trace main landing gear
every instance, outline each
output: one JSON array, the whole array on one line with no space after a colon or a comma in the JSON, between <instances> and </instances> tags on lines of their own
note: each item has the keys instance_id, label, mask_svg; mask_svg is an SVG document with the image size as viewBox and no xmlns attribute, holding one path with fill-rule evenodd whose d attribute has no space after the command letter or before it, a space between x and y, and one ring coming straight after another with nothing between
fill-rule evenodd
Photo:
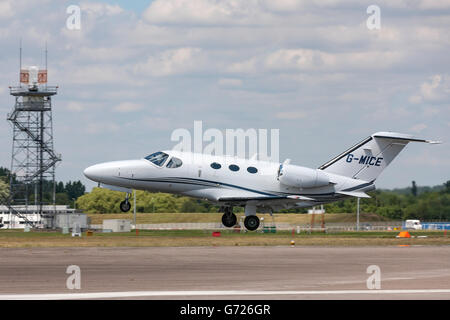
<instances>
[{"instance_id":1,"label":"main landing gear","mask_svg":"<svg viewBox=\"0 0 450 320\"><path fill-rule=\"evenodd\" d=\"M127 212L131 209L131 205L129 201L129 196L131 195L127 193L126 196L125 200L120 203L120 210L123 212Z\"/></svg>"},{"instance_id":2,"label":"main landing gear","mask_svg":"<svg viewBox=\"0 0 450 320\"><path fill-rule=\"evenodd\" d=\"M244 225L249 231L253 231L257 230L260 224L260 222L259 218L255 215L250 215L252 216L246 216L244 221Z\"/></svg>"},{"instance_id":3,"label":"main landing gear","mask_svg":"<svg viewBox=\"0 0 450 320\"><path fill-rule=\"evenodd\" d=\"M237 223L237 219L236 215L232 212L232 207L225 207L224 209L224 213L222 217L222 224L226 227L232 227L236 225ZM245 228L250 231L254 231L257 230L260 225L260 220L254 213L251 215L249 215L245 217L244 224Z\"/></svg>"},{"instance_id":4,"label":"main landing gear","mask_svg":"<svg viewBox=\"0 0 450 320\"><path fill-rule=\"evenodd\" d=\"M235 226L237 222L237 218L235 214L232 211L232 207L227 207L224 209L224 213L222 217L222 222L225 227L231 227Z\"/></svg>"}]
</instances>

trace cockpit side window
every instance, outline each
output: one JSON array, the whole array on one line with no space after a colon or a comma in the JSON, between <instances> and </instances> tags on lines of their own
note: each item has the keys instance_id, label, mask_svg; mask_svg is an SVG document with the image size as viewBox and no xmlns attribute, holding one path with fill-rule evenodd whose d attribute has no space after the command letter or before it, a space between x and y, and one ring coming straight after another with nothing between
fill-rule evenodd
<instances>
[{"instance_id":1,"label":"cockpit side window","mask_svg":"<svg viewBox=\"0 0 450 320\"><path fill-rule=\"evenodd\" d=\"M161 167L167 159L169 156L169 155L163 152L156 152L146 157L145 158L156 165Z\"/></svg>"},{"instance_id":2,"label":"cockpit side window","mask_svg":"<svg viewBox=\"0 0 450 320\"><path fill-rule=\"evenodd\" d=\"M181 159L174 157L173 156L166 166L168 168L176 168L181 167L182 163Z\"/></svg>"}]
</instances>

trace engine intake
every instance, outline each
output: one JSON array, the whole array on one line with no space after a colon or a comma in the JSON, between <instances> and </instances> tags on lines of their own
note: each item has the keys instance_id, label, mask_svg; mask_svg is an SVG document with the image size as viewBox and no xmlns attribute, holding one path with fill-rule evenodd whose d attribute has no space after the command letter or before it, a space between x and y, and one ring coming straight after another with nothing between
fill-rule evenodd
<instances>
[{"instance_id":1,"label":"engine intake","mask_svg":"<svg viewBox=\"0 0 450 320\"><path fill-rule=\"evenodd\" d=\"M302 188L312 188L326 186L330 183L329 177L326 173L321 170L317 169L312 169L304 167L286 164L281 164L279 170L278 175L278 179L282 184L293 187Z\"/></svg>"}]
</instances>

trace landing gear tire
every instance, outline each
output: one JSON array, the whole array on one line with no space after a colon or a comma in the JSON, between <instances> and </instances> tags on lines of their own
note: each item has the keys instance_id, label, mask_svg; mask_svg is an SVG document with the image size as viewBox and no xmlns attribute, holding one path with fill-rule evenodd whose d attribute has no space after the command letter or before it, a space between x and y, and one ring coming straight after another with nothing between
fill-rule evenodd
<instances>
[{"instance_id":1,"label":"landing gear tire","mask_svg":"<svg viewBox=\"0 0 450 320\"><path fill-rule=\"evenodd\" d=\"M237 218L235 214L233 213L224 213L222 217L222 222L225 227L231 227L235 226L237 222Z\"/></svg>"},{"instance_id":2,"label":"landing gear tire","mask_svg":"<svg viewBox=\"0 0 450 320\"><path fill-rule=\"evenodd\" d=\"M244 224L245 227L250 231L254 231L259 228L260 222L260 221L258 217L253 215L251 216L249 216L245 217Z\"/></svg>"},{"instance_id":3,"label":"landing gear tire","mask_svg":"<svg viewBox=\"0 0 450 320\"><path fill-rule=\"evenodd\" d=\"M130 205L129 201L125 200L120 203L120 210L123 212L128 212L131 208L131 203Z\"/></svg>"}]
</instances>

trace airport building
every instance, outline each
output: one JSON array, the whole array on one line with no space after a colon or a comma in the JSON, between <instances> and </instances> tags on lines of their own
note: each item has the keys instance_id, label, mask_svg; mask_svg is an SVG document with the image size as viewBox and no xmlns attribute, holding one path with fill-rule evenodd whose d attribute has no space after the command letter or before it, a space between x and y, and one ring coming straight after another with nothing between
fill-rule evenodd
<instances>
[{"instance_id":1,"label":"airport building","mask_svg":"<svg viewBox=\"0 0 450 320\"><path fill-rule=\"evenodd\" d=\"M28 221L37 227L43 227L47 224L46 215L66 216L69 215L75 217L81 214L74 209L70 208L66 205L46 205L42 206L34 205L22 206L18 205L13 207L14 211L14 215L8 206L0 205L0 229L24 229ZM40 214L41 211L43 215Z\"/></svg>"}]
</instances>

